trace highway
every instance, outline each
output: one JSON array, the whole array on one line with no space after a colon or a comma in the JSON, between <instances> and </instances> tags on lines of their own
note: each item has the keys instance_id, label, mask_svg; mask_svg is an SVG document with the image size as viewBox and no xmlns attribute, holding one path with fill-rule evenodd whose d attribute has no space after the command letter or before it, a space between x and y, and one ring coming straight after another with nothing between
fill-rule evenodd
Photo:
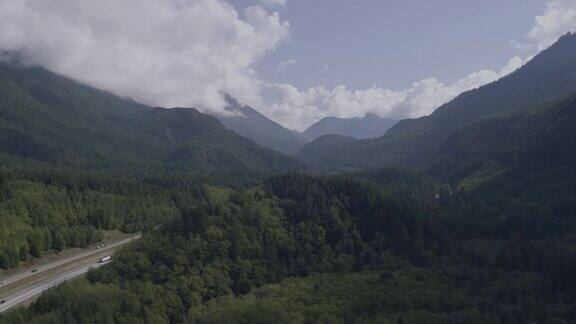
<instances>
[{"instance_id":1,"label":"highway","mask_svg":"<svg viewBox=\"0 0 576 324\"><path fill-rule=\"evenodd\" d=\"M24 302L29 301L48 289L64 282L75 278L84 274L90 270L105 265L111 261L99 262L102 257L109 256L118 248L136 239L141 238L139 234L128 238L111 242L99 248L93 248L88 250L84 250L62 259L47 263L37 267L22 270L7 276L0 276L0 312L3 312Z\"/></svg>"}]
</instances>

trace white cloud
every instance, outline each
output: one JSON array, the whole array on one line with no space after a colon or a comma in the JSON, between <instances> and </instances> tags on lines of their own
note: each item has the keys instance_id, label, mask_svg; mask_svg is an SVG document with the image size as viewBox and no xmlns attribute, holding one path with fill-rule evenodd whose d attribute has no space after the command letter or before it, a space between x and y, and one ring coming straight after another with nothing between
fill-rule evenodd
<instances>
[{"instance_id":1,"label":"white cloud","mask_svg":"<svg viewBox=\"0 0 576 324\"><path fill-rule=\"evenodd\" d=\"M552 0L548 2L544 13L536 17L534 26L528 34L528 39L536 46L538 50L542 50L548 47L564 34L570 31L576 31L576 0Z\"/></svg>"},{"instance_id":2,"label":"white cloud","mask_svg":"<svg viewBox=\"0 0 576 324\"><path fill-rule=\"evenodd\" d=\"M409 89L401 90L394 90L375 87L367 90L350 90L342 85L329 89L322 87L313 87L301 92L290 84L271 84L279 99L263 112L293 129L303 130L312 123L326 116L333 116L346 118L360 116L366 113L373 113L378 115L399 118L416 117L428 114L438 107L454 98L461 93L481 86L494 81L512 72L521 66L524 62L520 57L514 57L499 71L483 70L472 73L466 77L450 85L446 85L435 78L430 78L414 83Z\"/></svg>"},{"instance_id":3,"label":"white cloud","mask_svg":"<svg viewBox=\"0 0 576 324\"><path fill-rule=\"evenodd\" d=\"M278 45L289 33L288 23L282 21L277 13L269 13L257 6L247 8L241 15L231 5L221 0L50 0L1 0L0 5L0 51L19 51L31 64L37 64L85 83L149 104L169 107L176 106L201 106L216 110L224 106L219 92L226 92L248 103L259 103L259 83L253 68L255 62Z\"/></svg>"}]
</instances>

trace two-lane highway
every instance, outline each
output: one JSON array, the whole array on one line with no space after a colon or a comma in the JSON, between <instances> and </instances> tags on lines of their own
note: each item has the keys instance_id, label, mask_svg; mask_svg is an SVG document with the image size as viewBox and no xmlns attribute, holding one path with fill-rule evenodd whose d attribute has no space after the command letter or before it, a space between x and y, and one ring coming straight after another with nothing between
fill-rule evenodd
<instances>
[{"instance_id":1,"label":"two-lane highway","mask_svg":"<svg viewBox=\"0 0 576 324\"><path fill-rule=\"evenodd\" d=\"M0 312L5 311L23 302L28 301L50 288L82 275L90 270L102 266L110 261L100 262L102 258L110 255L118 248L136 239L140 238L140 234L124 239L111 242L104 246L87 250L66 258L48 263L38 267L17 272L8 276L0 277Z\"/></svg>"}]
</instances>

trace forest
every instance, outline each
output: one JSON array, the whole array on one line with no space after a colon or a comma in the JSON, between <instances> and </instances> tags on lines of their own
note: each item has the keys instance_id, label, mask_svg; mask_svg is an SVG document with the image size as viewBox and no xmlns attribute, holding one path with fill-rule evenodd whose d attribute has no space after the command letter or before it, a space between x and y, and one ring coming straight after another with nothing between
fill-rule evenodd
<instances>
[{"instance_id":1,"label":"forest","mask_svg":"<svg viewBox=\"0 0 576 324\"><path fill-rule=\"evenodd\" d=\"M109 178L73 176L56 181L51 176L25 175L26 180L15 181L16 175L6 175L3 187L12 207L25 211L38 207L19 196L19 190L50 198L36 200L47 211L53 210L76 216L48 222L40 218L21 222L32 226L14 226L30 238L20 246L19 258L47 249L57 249L55 237L62 235L65 246L80 246L91 239L97 240L98 229L117 228L129 231L142 230L146 233L142 240L119 252L110 266L90 272L86 278L47 291L29 309L17 309L0 317L3 323L217 323L228 322L251 323L289 322L352 323L377 322L483 323L488 322L523 323L532 320L549 323L567 323L576 316L575 289L576 239L571 233L576 220L541 214L530 218L517 202L518 212L505 219L499 210L509 210L510 202L502 201L500 205L450 191L449 187L420 173L387 169L379 171L324 177L294 174L269 178L256 185L250 184L234 189L213 184L151 179L137 183ZM102 211L92 206L95 201L104 201L111 210L100 217ZM5 244L4 253L10 256L18 247ZM135 194L149 199L132 200ZM56 229L70 228L60 235Z\"/></svg>"}]
</instances>

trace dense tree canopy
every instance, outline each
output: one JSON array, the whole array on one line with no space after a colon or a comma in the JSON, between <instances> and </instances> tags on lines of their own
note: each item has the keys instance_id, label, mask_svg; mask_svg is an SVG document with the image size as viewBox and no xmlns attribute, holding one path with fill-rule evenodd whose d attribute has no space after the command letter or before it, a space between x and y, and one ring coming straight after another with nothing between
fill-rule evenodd
<instances>
[{"instance_id":1,"label":"dense tree canopy","mask_svg":"<svg viewBox=\"0 0 576 324\"><path fill-rule=\"evenodd\" d=\"M545 237L536 232L519 235L512 229L498 229L501 215L494 211L499 206L488 206L468 197L450 193L445 187L421 175L391 170L371 174L369 182L366 174L329 177L290 175L274 177L259 185L234 190L199 184L195 187L175 181L148 181L146 186L129 189L150 193L155 204L148 209L155 214L166 213L160 227L141 226L147 231L143 239L129 248L120 251L111 265L91 272L77 284L61 286L46 293L27 310L16 310L0 318L7 323L43 323L114 322L126 323L193 322L207 323L226 322L260 323L277 322L422 322L513 322L570 320L576 312L575 295L576 283L572 270L576 264L576 239L553 231ZM113 186L100 183L91 187L112 194ZM421 195L411 194L407 188L415 188ZM387 188L401 188L405 188L396 192ZM123 192L131 186L119 186ZM86 222L95 228L100 225Z\"/></svg>"}]
</instances>

